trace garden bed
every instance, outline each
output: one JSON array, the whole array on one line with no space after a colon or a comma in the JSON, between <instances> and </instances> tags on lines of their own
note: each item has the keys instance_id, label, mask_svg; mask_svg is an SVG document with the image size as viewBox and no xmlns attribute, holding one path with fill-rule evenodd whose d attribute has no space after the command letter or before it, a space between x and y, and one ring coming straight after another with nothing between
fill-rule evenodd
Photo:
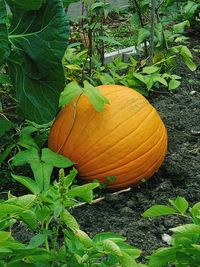
<instances>
[{"instance_id":1,"label":"garden bed","mask_svg":"<svg viewBox=\"0 0 200 267\"><path fill-rule=\"evenodd\" d=\"M191 72L183 66L177 70L177 74L182 77L182 83L179 89L170 94L168 91L153 91L150 96L150 101L160 114L167 128L169 141L168 152L164 163L157 173L148 181L140 185L120 194L103 194L104 199L91 205L86 205L73 209L73 214L81 225L81 229L85 231L92 236L97 232L112 231L117 232L127 237L128 242L144 251L143 255L148 255L157 248L168 244L162 238L163 234L170 233L169 229L181 223L181 219L174 216L166 216L161 218L147 219L142 218L141 214L148 208L155 204L162 204L167 203L168 199L183 195L190 203L194 203L200 200L200 131L200 120L199 116L200 106L200 71ZM23 192L23 188L13 184L9 178L9 183L5 181L10 176L7 169L2 166L1 173L1 179L6 182L1 185L1 197L5 196L6 191L11 189L15 193ZM14 236L18 239L24 242L28 241L33 234L26 230L22 224L15 227ZM9 137L5 140L1 140L2 145L8 141ZM195 40L192 39L190 43L195 44ZM199 61L197 53L195 61Z\"/></svg>"},{"instance_id":2,"label":"garden bed","mask_svg":"<svg viewBox=\"0 0 200 267\"><path fill-rule=\"evenodd\" d=\"M79 222L83 230L92 235L98 232L109 231L115 231L127 237L129 243L143 250L145 254L149 254L158 247L167 245L162 238L163 234L169 233L169 229L181 223L179 218L172 216L168 216L151 219L142 218L141 214L148 208L156 204L166 204L169 198L175 198L178 196L183 196L191 203L199 202L200 198L200 120L199 114L200 108L200 71L192 72L188 71L185 67L180 67L176 73L182 77L182 83L179 89L172 93L164 92L151 92L150 101L159 112L166 126L168 133L168 152L164 163L158 172L151 179L137 187L132 188L129 192L125 192L121 194L107 194L104 200L92 205L87 205L75 209L73 213Z\"/></svg>"}]
</instances>

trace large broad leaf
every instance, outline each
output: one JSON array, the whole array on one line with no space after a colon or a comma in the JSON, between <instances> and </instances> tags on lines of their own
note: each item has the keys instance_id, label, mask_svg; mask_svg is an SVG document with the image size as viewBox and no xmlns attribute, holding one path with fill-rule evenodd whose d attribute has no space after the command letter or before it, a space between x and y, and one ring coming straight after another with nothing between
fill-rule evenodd
<instances>
[{"instance_id":1,"label":"large broad leaf","mask_svg":"<svg viewBox=\"0 0 200 267\"><path fill-rule=\"evenodd\" d=\"M0 0L0 67L3 64L9 55L10 51L8 39L8 34L6 24L7 16L6 5L4 0Z\"/></svg>"},{"instance_id":2,"label":"large broad leaf","mask_svg":"<svg viewBox=\"0 0 200 267\"><path fill-rule=\"evenodd\" d=\"M11 77L17 92L17 98L20 104L20 106L26 118L41 124L49 121L53 119L57 111L59 97L60 93L64 87L64 75L61 60L64 54L67 44L67 39L69 34L62 2L61 0L52 0L46 2L39 10L26 12L22 12L15 8L12 9L12 20L9 35L9 39L12 45L12 52L8 64Z\"/></svg>"},{"instance_id":3,"label":"large broad leaf","mask_svg":"<svg viewBox=\"0 0 200 267\"><path fill-rule=\"evenodd\" d=\"M23 10L24 11L35 10L39 9L44 2L46 2L46 0L28 0L30 1L24 0L7 0L8 4L12 6L14 5L15 6L19 9Z\"/></svg>"}]
</instances>

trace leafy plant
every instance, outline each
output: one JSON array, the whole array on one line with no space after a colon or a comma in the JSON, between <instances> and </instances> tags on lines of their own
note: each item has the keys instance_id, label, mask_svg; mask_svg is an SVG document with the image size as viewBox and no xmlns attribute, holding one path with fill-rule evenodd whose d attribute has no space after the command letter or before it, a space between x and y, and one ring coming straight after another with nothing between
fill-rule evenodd
<instances>
[{"instance_id":1,"label":"leafy plant","mask_svg":"<svg viewBox=\"0 0 200 267\"><path fill-rule=\"evenodd\" d=\"M0 3L0 48L0 65L8 68L12 83L16 91L16 97L23 112L26 118L34 121L38 123L46 123L53 119L57 111L59 95L64 87L64 75L61 61L67 45L67 39L69 36L69 27L65 15L62 2L61 0L45 1L47 0L27 1L7 1L1 0ZM51 104L46 100L50 99Z\"/></svg>"},{"instance_id":2,"label":"leafy plant","mask_svg":"<svg viewBox=\"0 0 200 267\"><path fill-rule=\"evenodd\" d=\"M181 197L176 197L178 198L169 200L169 205L156 205L150 208L143 213L143 217L147 218L165 215L175 215L179 216L186 217L189 223L178 226L174 228L170 229L173 233L171 237L171 243L170 247L165 247L160 248L154 252L149 257L149 261L148 266L151 267L158 266L156 267L168 266L170 263L177 267L192 266L199 266L200 264L199 252L200 234L200 222L199 218L200 212L200 202L197 203L190 208L189 209L189 204L185 198Z\"/></svg>"},{"instance_id":3,"label":"leafy plant","mask_svg":"<svg viewBox=\"0 0 200 267\"><path fill-rule=\"evenodd\" d=\"M12 166L20 166L28 163L32 170L34 176L33 178L12 174L12 177L28 189L31 193L20 196L15 196L9 191L7 200L0 200L0 266L4 267L21 266L33 266L37 267L48 266L63 267L67 266L72 267L117 266L126 266L141 267L146 265L138 264L135 260L141 253L141 251L127 244L126 239L118 234L112 233L98 233L92 239L79 228L79 224L70 212L70 209L80 203L80 201L91 203L93 196L93 190L99 186L97 182L83 185L75 185L74 180L78 172L73 168L67 176L62 168L66 168L73 165L73 162L53 152L47 148L39 149L36 143L32 141L32 145L16 154L12 162ZM12 230L16 223L21 222L31 231L32 237L28 242L22 243L12 237ZM52 171L54 166L61 168L59 172L59 178L51 182ZM32 131L31 126L29 126L24 130L24 134Z\"/></svg>"}]
</instances>

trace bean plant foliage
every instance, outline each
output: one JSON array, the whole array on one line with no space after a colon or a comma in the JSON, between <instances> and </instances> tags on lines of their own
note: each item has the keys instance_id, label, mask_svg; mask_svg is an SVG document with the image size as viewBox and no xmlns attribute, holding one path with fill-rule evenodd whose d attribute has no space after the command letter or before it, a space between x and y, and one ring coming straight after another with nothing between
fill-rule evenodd
<instances>
[{"instance_id":1,"label":"bean plant foliage","mask_svg":"<svg viewBox=\"0 0 200 267\"><path fill-rule=\"evenodd\" d=\"M16 92L16 97L26 118L41 123L47 122L53 119L57 111L59 97L60 93L64 87L64 78L63 69L61 61L67 46L67 40L69 36L69 28L61 0L44 0L28 1L0 0L0 64L8 67L9 73Z\"/></svg>"}]
</instances>

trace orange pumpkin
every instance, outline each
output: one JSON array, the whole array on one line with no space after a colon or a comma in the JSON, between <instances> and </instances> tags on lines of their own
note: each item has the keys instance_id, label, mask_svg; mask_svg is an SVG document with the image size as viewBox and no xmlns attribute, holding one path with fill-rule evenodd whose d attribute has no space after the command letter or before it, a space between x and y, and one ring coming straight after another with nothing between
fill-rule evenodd
<instances>
[{"instance_id":1,"label":"orange pumpkin","mask_svg":"<svg viewBox=\"0 0 200 267\"><path fill-rule=\"evenodd\" d=\"M72 101L62 109L55 120L50 133L49 140L49 147L54 151L69 158L76 163L76 167L82 180L88 182L97 179L102 183L106 183L108 189L116 190L126 188L132 185L137 184L142 180L150 178L158 169L162 163L165 157L167 148L167 135L165 127L155 108L140 94L134 90L123 86L115 85L104 85L98 87L102 93L108 98L110 104L105 106L105 112L97 112L84 94L79 98ZM111 176L115 176L114 181L110 182L107 179Z\"/></svg>"}]
</instances>

